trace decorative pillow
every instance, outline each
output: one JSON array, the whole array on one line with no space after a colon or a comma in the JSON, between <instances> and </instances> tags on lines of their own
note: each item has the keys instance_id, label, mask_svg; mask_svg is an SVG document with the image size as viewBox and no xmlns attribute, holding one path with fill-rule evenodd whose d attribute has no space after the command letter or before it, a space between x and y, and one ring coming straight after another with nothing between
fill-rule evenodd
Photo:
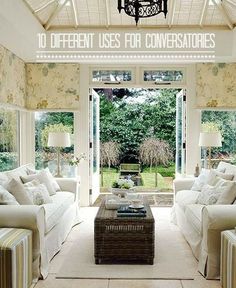
<instances>
[{"instance_id":1,"label":"decorative pillow","mask_svg":"<svg viewBox=\"0 0 236 288\"><path fill-rule=\"evenodd\" d=\"M19 204L13 195L7 191L4 187L0 185L0 205L19 205Z\"/></svg>"},{"instance_id":2,"label":"decorative pillow","mask_svg":"<svg viewBox=\"0 0 236 288\"><path fill-rule=\"evenodd\" d=\"M7 190L14 196L19 204L24 205L33 205L33 202L25 190L25 187L29 186L27 187L33 186L37 183L34 182L33 184L32 182L30 183L25 184L25 185L21 183L15 179L14 178L8 183L7 188Z\"/></svg>"},{"instance_id":3,"label":"decorative pillow","mask_svg":"<svg viewBox=\"0 0 236 288\"><path fill-rule=\"evenodd\" d=\"M56 191L61 191L61 189L57 182L51 173L48 167L47 168L43 170L48 174L48 176L51 180L51 182L53 186ZM30 175L34 175L40 173L40 170L35 170L28 168L27 169L27 174Z\"/></svg>"},{"instance_id":4,"label":"decorative pillow","mask_svg":"<svg viewBox=\"0 0 236 288\"><path fill-rule=\"evenodd\" d=\"M200 175L196 178L192 187L191 190L197 191L201 191L203 186L207 183L208 177L210 173L210 170L206 169L203 168L201 171Z\"/></svg>"},{"instance_id":5,"label":"decorative pillow","mask_svg":"<svg viewBox=\"0 0 236 288\"><path fill-rule=\"evenodd\" d=\"M49 195L49 193L45 185L46 184L39 184L38 186L28 187L25 188L26 191L28 195L31 199L33 203L33 204L38 205L46 204L51 203L53 202Z\"/></svg>"},{"instance_id":6,"label":"decorative pillow","mask_svg":"<svg viewBox=\"0 0 236 288\"><path fill-rule=\"evenodd\" d=\"M216 203L219 198L221 193L220 191L216 189L216 186L212 186L207 184L205 184L202 189L201 192L198 197L197 202L198 204L207 205L211 205L216 204Z\"/></svg>"},{"instance_id":7,"label":"decorative pillow","mask_svg":"<svg viewBox=\"0 0 236 288\"><path fill-rule=\"evenodd\" d=\"M236 198L236 182L234 181L229 181L221 180L221 182L219 188L220 189L222 189L222 191L219 198L216 203L217 204L222 204L220 205L228 204L232 204Z\"/></svg>"},{"instance_id":8,"label":"decorative pillow","mask_svg":"<svg viewBox=\"0 0 236 288\"><path fill-rule=\"evenodd\" d=\"M216 184L215 186L214 186L207 184L204 185L201 192L198 197L197 202L197 203L205 205L222 204L231 204L234 200L236 196L236 183L232 181L228 181L223 179L220 179Z\"/></svg>"},{"instance_id":9,"label":"decorative pillow","mask_svg":"<svg viewBox=\"0 0 236 288\"><path fill-rule=\"evenodd\" d=\"M234 176L233 174L227 174L220 172L215 169L211 169L211 170L203 168L200 174L195 181L191 189L191 190L200 191L201 191L203 187L205 184L209 184L211 186L215 186L219 180L219 178L222 179L220 178L227 180L232 180Z\"/></svg>"},{"instance_id":10,"label":"decorative pillow","mask_svg":"<svg viewBox=\"0 0 236 288\"><path fill-rule=\"evenodd\" d=\"M213 186L217 183L219 178L222 179L229 180L229 181L233 180L234 175L232 174L228 174L220 172L214 169L211 169L209 174L207 182L209 185L213 185Z\"/></svg>"},{"instance_id":11,"label":"decorative pillow","mask_svg":"<svg viewBox=\"0 0 236 288\"><path fill-rule=\"evenodd\" d=\"M30 175L23 177L21 177L22 182L25 183L29 182L35 179L37 179L39 180L41 184L45 184L46 187L48 191L50 196L51 196L56 194L56 190L53 186L51 177L49 176L47 171L43 170L36 174Z\"/></svg>"}]
</instances>

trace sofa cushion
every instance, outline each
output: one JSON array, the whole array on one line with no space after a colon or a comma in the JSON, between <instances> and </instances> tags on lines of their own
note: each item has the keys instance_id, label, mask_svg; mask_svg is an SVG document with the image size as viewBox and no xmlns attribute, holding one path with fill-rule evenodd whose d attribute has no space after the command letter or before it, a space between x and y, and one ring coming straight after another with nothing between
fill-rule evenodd
<instances>
[{"instance_id":1,"label":"sofa cushion","mask_svg":"<svg viewBox=\"0 0 236 288\"><path fill-rule=\"evenodd\" d=\"M60 191L62 192L57 192L55 195L51 196L53 203L48 204L44 204L43 206L45 210L45 234L49 232L60 220L60 219L68 208L74 203L74 194L70 192Z\"/></svg>"},{"instance_id":2,"label":"sofa cushion","mask_svg":"<svg viewBox=\"0 0 236 288\"><path fill-rule=\"evenodd\" d=\"M53 185L51 178L47 171L43 170L42 169L39 173L30 175L22 176L20 178L24 184L35 179L37 179L41 182L39 183L45 184L45 185L47 188L50 195L51 196L56 194L56 190Z\"/></svg>"},{"instance_id":3,"label":"sofa cushion","mask_svg":"<svg viewBox=\"0 0 236 288\"><path fill-rule=\"evenodd\" d=\"M19 204L13 195L7 191L4 187L0 185L0 205L19 205Z\"/></svg>"},{"instance_id":4,"label":"sofa cushion","mask_svg":"<svg viewBox=\"0 0 236 288\"><path fill-rule=\"evenodd\" d=\"M175 198L175 202L185 211L186 205L193 204L195 204L200 193L199 191L189 190L180 190L182 191L178 191Z\"/></svg>"},{"instance_id":5,"label":"sofa cushion","mask_svg":"<svg viewBox=\"0 0 236 288\"><path fill-rule=\"evenodd\" d=\"M5 172L9 179L10 181L13 178L19 181L20 181L20 177L23 176L27 176L27 168L33 168L33 164L28 164L21 166L15 169L11 170Z\"/></svg>"},{"instance_id":6,"label":"sofa cushion","mask_svg":"<svg viewBox=\"0 0 236 288\"><path fill-rule=\"evenodd\" d=\"M187 206L186 205L185 215L188 220L189 223L191 223L195 230L200 234L202 230L202 210L204 206L205 205L195 204L191 204Z\"/></svg>"},{"instance_id":7,"label":"sofa cushion","mask_svg":"<svg viewBox=\"0 0 236 288\"><path fill-rule=\"evenodd\" d=\"M32 182L28 182L30 183L23 184L15 179L16 178L12 178L9 183L8 183L6 188L15 198L20 205L32 205L34 204L32 199L25 189L27 187L32 187L36 185Z\"/></svg>"}]
</instances>

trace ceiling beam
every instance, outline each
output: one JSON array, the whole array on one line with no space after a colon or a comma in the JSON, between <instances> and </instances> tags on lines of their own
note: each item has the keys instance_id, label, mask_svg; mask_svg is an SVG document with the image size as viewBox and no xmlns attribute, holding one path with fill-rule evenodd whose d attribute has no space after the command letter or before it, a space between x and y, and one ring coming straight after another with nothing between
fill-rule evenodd
<instances>
[{"instance_id":1,"label":"ceiling beam","mask_svg":"<svg viewBox=\"0 0 236 288\"><path fill-rule=\"evenodd\" d=\"M199 24L201 28L203 27L206 17L207 13L207 9L209 4L209 0L204 0L203 7L201 13L201 15Z\"/></svg>"},{"instance_id":2,"label":"ceiling beam","mask_svg":"<svg viewBox=\"0 0 236 288\"><path fill-rule=\"evenodd\" d=\"M109 0L105 0L106 12L106 28L110 28L109 27L111 23L110 18L110 11Z\"/></svg>"},{"instance_id":3,"label":"ceiling beam","mask_svg":"<svg viewBox=\"0 0 236 288\"><path fill-rule=\"evenodd\" d=\"M174 18L174 16L176 8L176 0L171 0L170 2L169 0L170 6L169 12L170 11L168 14L169 14L168 19L168 25L169 29L173 26Z\"/></svg>"},{"instance_id":4,"label":"ceiling beam","mask_svg":"<svg viewBox=\"0 0 236 288\"><path fill-rule=\"evenodd\" d=\"M231 0L226 0L226 2L230 4L235 7L236 7L236 3Z\"/></svg>"},{"instance_id":5,"label":"ceiling beam","mask_svg":"<svg viewBox=\"0 0 236 288\"><path fill-rule=\"evenodd\" d=\"M221 1L217 0L212 0L212 2L213 2L215 6L217 6L223 17L228 26L231 30L235 27L234 26L226 10Z\"/></svg>"},{"instance_id":6,"label":"ceiling beam","mask_svg":"<svg viewBox=\"0 0 236 288\"><path fill-rule=\"evenodd\" d=\"M64 2L63 2L59 0L55 8L51 14L49 18L45 24L44 27L47 31L51 25L51 24L54 19L65 5L66 5L67 2L71 0L64 0Z\"/></svg>"},{"instance_id":7,"label":"ceiling beam","mask_svg":"<svg viewBox=\"0 0 236 288\"><path fill-rule=\"evenodd\" d=\"M75 28L78 28L79 25L78 20L78 12L76 8L75 0L69 0L71 1L71 5L74 18L75 26Z\"/></svg>"},{"instance_id":8,"label":"ceiling beam","mask_svg":"<svg viewBox=\"0 0 236 288\"><path fill-rule=\"evenodd\" d=\"M43 10L53 3L57 2L57 0L52 0L43 5L34 10L34 14L39 12Z\"/></svg>"}]
</instances>

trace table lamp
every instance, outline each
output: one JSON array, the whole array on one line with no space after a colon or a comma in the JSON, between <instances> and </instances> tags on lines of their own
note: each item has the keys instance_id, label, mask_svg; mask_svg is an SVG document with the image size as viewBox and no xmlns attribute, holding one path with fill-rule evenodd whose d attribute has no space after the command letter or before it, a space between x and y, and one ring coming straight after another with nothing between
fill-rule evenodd
<instances>
[{"instance_id":1,"label":"table lamp","mask_svg":"<svg viewBox=\"0 0 236 288\"><path fill-rule=\"evenodd\" d=\"M48 137L48 141L47 146L56 147L57 155L57 175L56 173L55 177L62 177L61 173L60 160L60 154L61 148L68 147L70 147L71 146L70 133L66 132L49 132Z\"/></svg>"},{"instance_id":2,"label":"table lamp","mask_svg":"<svg viewBox=\"0 0 236 288\"><path fill-rule=\"evenodd\" d=\"M211 168L211 147L221 147L222 145L222 140L220 132L202 132L200 133L199 142L199 146L204 147L206 147L208 150L208 166L210 170Z\"/></svg>"}]
</instances>

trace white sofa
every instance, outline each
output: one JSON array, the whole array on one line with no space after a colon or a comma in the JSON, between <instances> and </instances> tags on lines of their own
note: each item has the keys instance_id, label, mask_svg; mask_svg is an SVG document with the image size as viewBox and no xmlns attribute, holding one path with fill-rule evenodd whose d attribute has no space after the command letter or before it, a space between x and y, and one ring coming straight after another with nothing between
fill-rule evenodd
<instances>
[{"instance_id":1,"label":"white sofa","mask_svg":"<svg viewBox=\"0 0 236 288\"><path fill-rule=\"evenodd\" d=\"M197 199L200 192L190 190L195 180L194 178L182 178L174 180L175 202L173 209L172 219L174 223L178 225L191 248L195 257L199 260L198 271L208 279L220 279L220 253L221 240L220 235L222 231L235 228L236 224L236 201L230 205L204 205L196 204ZM226 170L225 173L235 175L233 180L236 181L236 166L224 162L220 162L218 168Z\"/></svg>"},{"instance_id":2,"label":"white sofa","mask_svg":"<svg viewBox=\"0 0 236 288\"><path fill-rule=\"evenodd\" d=\"M0 205L0 227L12 227L29 229L33 231L33 279L46 278L48 274L49 264L50 261L56 253L60 250L62 245L70 231L73 225L77 224L79 220L78 214L79 210L79 185L78 180L66 178L57 178L56 180L62 190L51 196L53 203L41 205L42 206L32 205ZM27 176L27 168L32 168L31 163L13 170L0 173L0 182L14 178L19 180L19 176Z\"/></svg>"}]
</instances>

